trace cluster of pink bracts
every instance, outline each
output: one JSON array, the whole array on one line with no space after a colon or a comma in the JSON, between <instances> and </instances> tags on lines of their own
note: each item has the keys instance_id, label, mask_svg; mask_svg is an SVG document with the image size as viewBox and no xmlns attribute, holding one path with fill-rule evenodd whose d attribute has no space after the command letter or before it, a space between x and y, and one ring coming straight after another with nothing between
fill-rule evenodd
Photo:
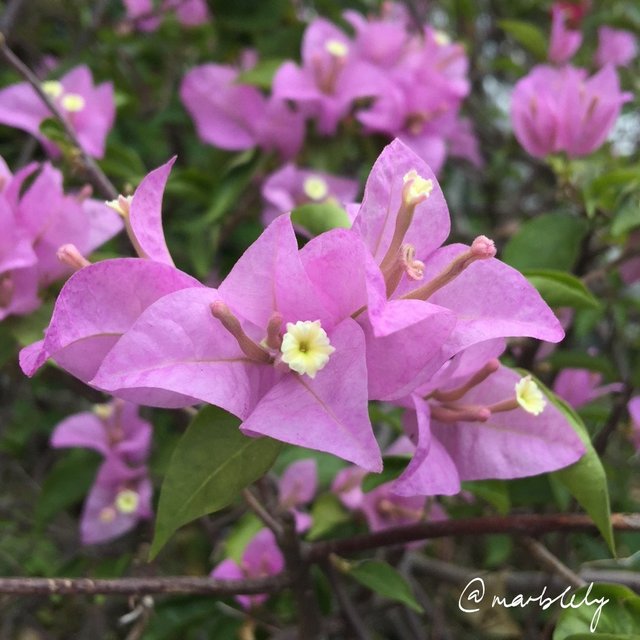
<instances>
[{"instance_id":1,"label":"cluster of pink bracts","mask_svg":"<svg viewBox=\"0 0 640 640\"><path fill-rule=\"evenodd\" d=\"M406 437L398 446L412 460L389 490L398 497L456 494L463 480L518 477L545 472L571 464L585 452L582 443L559 409L545 399L534 381L499 364L507 336L529 336L557 343L564 335L561 325L536 291L520 273L496 259L493 243L481 235L470 245L442 245L449 233L449 215L439 184L430 168L399 140L385 148L373 168L351 229L335 229L315 237L300 250L288 215L279 215L241 258L217 289L207 287L174 267L161 228L162 195L172 161L147 175L133 196L110 203L122 216L139 257L106 260L79 268L62 289L43 340L23 350L20 364L30 376L49 358L89 385L130 402L163 407L184 407L203 402L218 405L242 419L241 431L250 436L265 435L296 445L332 453L370 472L382 470L382 458L367 411L369 400L386 401L405 408Z\"/></svg>"},{"instance_id":2,"label":"cluster of pink bracts","mask_svg":"<svg viewBox=\"0 0 640 640\"><path fill-rule=\"evenodd\" d=\"M628 64L636 55L636 37L629 32L603 27L599 28L599 44L594 61L599 70L590 78L586 69L573 66L568 62L581 45L580 21L588 8L588 3L557 2L553 5L550 47L548 57L552 65L538 65L516 84L512 97L511 118L516 137L527 152L536 157L562 152L573 158L587 155L599 148L605 141L620 113L622 105L633 97L630 93L621 92L616 67Z\"/></svg>"},{"instance_id":3,"label":"cluster of pink bracts","mask_svg":"<svg viewBox=\"0 0 640 640\"><path fill-rule=\"evenodd\" d=\"M288 61L276 72L270 97L237 79L258 62L249 52L237 68L209 63L189 71L181 85L181 97L203 141L234 151L260 146L291 161L303 145L306 123L312 121L320 135L334 135L341 123L356 118L364 131L397 138L381 153L368 178L362 203L355 204L358 182L285 164L263 183L265 230L216 289L175 268L161 226L162 196L173 160L147 175L133 196L102 205L86 193L64 194L61 174L48 164L27 166L14 176L0 163L0 218L8 233L0 237L0 318L34 311L42 288L75 270L60 293L43 340L23 350L19 361L28 376L50 359L82 381L118 399L59 423L52 437L53 447L91 447L105 458L84 508L80 531L85 544L110 540L151 515L152 486L146 469L152 427L138 416L138 405L175 408L210 402L240 417L242 432L333 454L350 463L335 479L332 489L346 508L363 514L372 530L425 518L426 496L458 494L463 481L527 476L552 471L578 461L585 449L563 413L533 380L503 366L499 360L509 337L531 337L558 343L565 333L554 315L523 275L496 259L492 241L481 235L470 245L444 245L450 230L448 209L435 175L449 154L482 163L470 125L459 113L469 89L464 49L430 27L411 35L403 13L394 9L371 20L352 11L344 14L355 33L351 37L324 19L313 20L304 34L301 65ZM567 63L581 44L582 4L554 4L549 59L555 66L537 66L514 87L511 116L517 140L534 157L564 151L571 157L589 154L603 143L629 94L620 92L615 65L626 65L636 52L631 35L603 27L595 62L600 69L593 77ZM89 155L102 158L115 113L111 84L94 85L89 69L80 67L41 86L62 113ZM364 494L360 486L365 473L382 471L382 455L368 414L369 401L381 401L404 408L404 434L385 453L407 456L408 466L398 478ZM18 84L0 91L0 122L31 132L54 157L58 149L40 134L40 124L50 114L30 85ZM346 204L352 227L322 233L300 248L288 212L303 202L330 199ZM226 559L212 575L235 579L279 572L284 563L271 532L262 529L248 545L239 563ZM293 464L280 479L280 508L294 510L298 531L307 531L312 519L301 508L312 500L317 486L315 464L308 460ZM577 406L604 392L587 372L566 370L556 379L556 391ZM86 256L125 226L138 256L89 263ZM160 6L188 25L209 19L201 2L168 2ZM160 17L147 15L150 2L126 2L129 17L143 30L157 29ZM243 607L258 605L265 596L240 597ZM637 398L628 406L637 426L640 412ZM432 504L430 517L445 517Z\"/></svg>"}]
</instances>

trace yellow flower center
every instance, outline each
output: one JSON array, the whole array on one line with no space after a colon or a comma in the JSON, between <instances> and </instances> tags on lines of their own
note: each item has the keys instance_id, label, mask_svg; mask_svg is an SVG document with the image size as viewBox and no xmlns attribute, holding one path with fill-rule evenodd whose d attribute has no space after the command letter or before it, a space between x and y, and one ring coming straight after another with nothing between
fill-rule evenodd
<instances>
[{"instance_id":1,"label":"yellow flower center","mask_svg":"<svg viewBox=\"0 0 640 640\"><path fill-rule=\"evenodd\" d=\"M97 404L93 405L93 412L96 416L102 420L107 420L112 416L113 412L113 406L107 402L102 404Z\"/></svg>"},{"instance_id":2,"label":"yellow flower center","mask_svg":"<svg viewBox=\"0 0 640 640\"><path fill-rule=\"evenodd\" d=\"M325 48L327 52L333 56L340 58L345 57L348 53L348 49L347 45L343 42L335 39L329 39L325 44Z\"/></svg>"},{"instance_id":3,"label":"yellow flower center","mask_svg":"<svg viewBox=\"0 0 640 640\"><path fill-rule=\"evenodd\" d=\"M282 361L288 365L290 369L300 374L305 374L312 378L327 364L330 356L335 350L330 341L319 320L315 321L299 321L295 323L286 323L287 330L283 337L281 348Z\"/></svg>"},{"instance_id":4,"label":"yellow flower center","mask_svg":"<svg viewBox=\"0 0 640 640\"><path fill-rule=\"evenodd\" d=\"M327 197L329 190L327 182L322 178L318 176L311 176L306 178L303 184L303 190L306 196L313 200L317 201L322 200Z\"/></svg>"},{"instance_id":5,"label":"yellow flower center","mask_svg":"<svg viewBox=\"0 0 640 640\"><path fill-rule=\"evenodd\" d=\"M63 108L67 111L72 113L81 111L85 108L86 102L84 98L80 94L68 93L63 96L61 100L61 104Z\"/></svg>"},{"instance_id":6,"label":"yellow flower center","mask_svg":"<svg viewBox=\"0 0 640 640\"><path fill-rule=\"evenodd\" d=\"M137 510L139 503L139 494L131 489L126 489L121 491L116 495L115 504L116 508L120 513L127 514L132 514Z\"/></svg>"},{"instance_id":7,"label":"yellow flower center","mask_svg":"<svg viewBox=\"0 0 640 640\"><path fill-rule=\"evenodd\" d=\"M515 388L517 402L524 410L533 415L539 415L544 409L546 405L546 400L541 390L529 374L516 383Z\"/></svg>"},{"instance_id":8,"label":"yellow flower center","mask_svg":"<svg viewBox=\"0 0 640 640\"><path fill-rule=\"evenodd\" d=\"M416 205L428 198L433 190L434 187L432 179L426 179L419 175L415 169L411 169L403 178L404 187L403 194L403 199L407 205Z\"/></svg>"},{"instance_id":9,"label":"yellow flower center","mask_svg":"<svg viewBox=\"0 0 640 640\"><path fill-rule=\"evenodd\" d=\"M444 46L450 44L451 42L449 35L442 31L437 30L434 34L434 39L436 43L440 46Z\"/></svg>"},{"instance_id":10,"label":"yellow flower center","mask_svg":"<svg viewBox=\"0 0 640 640\"><path fill-rule=\"evenodd\" d=\"M58 81L51 81L46 81L42 83L41 87L44 93L51 98L55 99L59 97L63 92L63 85Z\"/></svg>"}]
</instances>

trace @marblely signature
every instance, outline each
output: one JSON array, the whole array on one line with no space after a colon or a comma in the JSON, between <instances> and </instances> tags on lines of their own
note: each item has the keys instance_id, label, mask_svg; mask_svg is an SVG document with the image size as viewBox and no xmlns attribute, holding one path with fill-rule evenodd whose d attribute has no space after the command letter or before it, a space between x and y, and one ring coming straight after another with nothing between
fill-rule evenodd
<instances>
[{"instance_id":1,"label":"@marblely signature","mask_svg":"<svg viewBox=\"0 0 640 640\"><path fill-rule=\"evenodd\" d=\"M590 631L595 633L603 608L610 600L604 597L589 599L594 583L590 583L586 592L580 601L576 601L576 594L568 595L573 587L567 587L559 596L551 597L546 595L547 588L545 585L539 595L526 597L520 593L509 600L505 597L494 595L490 607L501 606L507 608L513 608L517 607L524 608L530 605L537 604L543 611L557 603L564 609L572 608L577 609L583 606L599 605L594 612L590 626ZM481 577L475 577L464 588L459 598L458 605L460 610L465 613L473 613L479 611L481 607L470 608L470 605L479 605L485 597L485 583Z\"/></svg>"}]
</instances>

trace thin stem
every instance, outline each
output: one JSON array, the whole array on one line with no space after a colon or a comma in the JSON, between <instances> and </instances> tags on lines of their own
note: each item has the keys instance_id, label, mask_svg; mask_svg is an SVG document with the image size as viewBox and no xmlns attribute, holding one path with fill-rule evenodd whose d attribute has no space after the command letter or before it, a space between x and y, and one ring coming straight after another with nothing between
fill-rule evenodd
<instances>
[{"instance_id":1,"label":"thin stem","mask_svg":"<svg viewBox=\"0 0 640 640\"><path fill-rule=\"evenodd\" d=\"M585 580L578 575L562 562L541 543L533 538L527 536L520 541L526 549L538 560L541 565L562 578L569 584L575 588L579 588L587 584Z\"/></svg>"},{"instance_id":2,"label":"thin stem","mask_svg":"<svg viewBox=\"0 0 640 640\"><path fill-rule=\"evenodd\" d=\"M212 578L181 576L140 578L99 579L77 578L0 578L0 593L16 595L48 595L59 594L92 595L100 594L111 595L141 595L153 593L174 594L198 594L222 596L240 594L248 595L279 591L290 584L289 576L285 573L261 578L238 580L217 580Z\"/></svg>"},{"instance_id":3,"label":"thin stem","mask_svg":"<svg viewBox=\"0 0 640 640\"><path fill-rule=\"evenodd\" d=\"M67 136L77 150L78 157L95 187L108 199L116 199L119 193L114 186L93 159L83 149L74 130L49 96L43 91L40 81L27 65L8 47L4 34L0 33L0 54L32 87L57 121L61 124Z\"/></svg>"},{"instance_id":4,"label":"thin stem","mask_svg":"<svg viewBox=\"0 0 640 640\"><path fill-rule=\"evenodd\" d=\"M280 524L263 506L251 490L247 488L242 491L243 498L249 507L267 527L271 529L277 537L281 537L283 533L283 530Z\"/></svg>"},{"instance_id":5,"label":"thin stem","mask_svg":"<svg viewBox=\"0 0 640 640\"><path fill-rule=\"evenodd\" d=\"M372 640L372 637L357 609L346 591L341 577L338 573L330 558L322 564L322 566L331 584L332 590L335 594L345 619L354 635L357 640Z\"/></svg>"},{"instance_id":6,"label":"thin stem","mask_svg":"<svg viewBox=\"0 0 640 640\"><path fill-rule=\"evenodd\" d=\"M452 536L504 534L537 535L554 531L598 531L590 516L579 514L537 514L535 515L523 515L470 518L441 521L424 522L346 538L314 543L309 549L307 557L310 561L316 561L332 553L343 555L421 540ZM612 528L619 530L640 531L640 513L626 514L612 514Z\"/></svg>"},{"instance_id":7,"label":"thin stem","mask_svg":"<svg viewBox=\"0 0 640 640\"><path fill-rule=\"evenodd\" d=\"M326 638L324 626L310 574L310 565L304 556L302 545L295 528L295 520L292 513L288 512L281 515L283 533L278 542L285 560L285 565L288 573L291 577L291 590L295 601L298 620L298 640L322 640Z\"/></svg>"},{"instance_id":8,"label":"thin stem","mask_svg":"<svg viewBox=\"0 0 640 640\"><path fill-rule=\"evenodd\" d=\"M607 448L608 442L611 436L618 427L625 413L628 402L631 397L633 390L629 384L625 384L623 391L615 400L609 416L605 424L595 437L594 443L594 447L597 453L602 456Z\"/></svg>"},{"instance_id":9,"label":"thin stem","mask_svg":"<svg viewBox=\"0 0 640 640\"><path fill-rule=\"evenodd\" d=\"M95 579L41 578L0 578L0 594L29 595L77 594L91 595L100 594L141 595L153 593L188 593L213 595L254 594L279 591L292 586L295 596L307 605L310 601L315 604L309 574L310 564L321 562L332 553L344 555L421 540L455 536L473 536L493 534L536 535L552 532L596 532L597 528L588 516L580 514L549 514L472 518L422 523L389 529L383 531L302 546L297 537L292 516L287 513L283 515L284 535L279 541L287 564L287 571L278 575L261 578L241 580L220 580L182 576L146 578ZM614 513L611 518L613 529L621 531L640 531L640 513ZM319 613L309 608L310 628L320 623ZM314 632L302 637L308 640L319 638L318 626Z\"/></svg>"}]
</instances>

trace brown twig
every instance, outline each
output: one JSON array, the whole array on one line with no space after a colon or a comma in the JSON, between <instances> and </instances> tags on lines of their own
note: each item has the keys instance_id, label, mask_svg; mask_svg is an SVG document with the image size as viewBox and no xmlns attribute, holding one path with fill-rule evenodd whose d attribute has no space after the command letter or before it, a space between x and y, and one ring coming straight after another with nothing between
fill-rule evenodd
<instances>
[{"instance_id":1,"label":"brown twig","mask_svg":"<svg viewBox=\"0 0 640 640\"><path fill-rule=\"evenodd\" d=\"M285 573L270 577L241 580L217 580L213 578L181 576L138 578L100 579L76 578L0 578L0 593L16 595L53 595L57 594L94 595L98 594L111 595L143 595L152 593L173 594L197 594L222 596L240 594L256 594L278 591L290 585L290 577Z\"/></svg>"},{"instance_id":2,"label":"brown twig","mask_svg":"<svg viewBox=\"0 0 640 640\"><path fill-rule=\"evenodd\" d=\"M627 405L633 392L632 388L629 384L625 384L623 391L615 400L608 418L605 424L597 434L594 441L594 447L597 453L602 456L606 449L610 438L614 431L616 430L626 411Z\"/></svg>"},{"instance_id":3,"label":"brown twig","mask_svg":"<svg viewBox=\"0 0 640 640\"><path fill-rule=\"evenodd\" d=\"M243 498L249 507L267 527L271 529L277 537L282 536L283 532L282 526L280 524L263 506L258 499L250 489L247 488L242 491Z\"/></svg>"},{"instance_id":4,"label":"brown twig","mask_svg":"<svg viewBox=\"0 0 640 640\"><path fill-rule=\"evenodd\" d=\"M291 587L296 606L298 622L298 640L322 640L326 637L324 626L310 574L310 564L304 556L302 544L296 532L294 516L289 511L281 515L282 529L282 535L277 539L285 560L285 565L288 573L291 577Z\"/></svg>"},{"instance_id":5,"label":"brown twig","mask_svg":"<svg viewBox=\"0 0 640 640\"><path fill-rule=\"evenodd\" d=\"M8 47L4 34L0 33L0 54L31 86L49 110L55 119L59 122L68 138L77 150L78 157L91 181L104 197L111 199L117 198L118 192L114 186L91 156L84 151L75 132L59 109L47 94L43 91L40 81L27 65Z\"/></svg>"},{"instance_id":6,"label":"brown twig","mask_svg":"<svg viewBox=\"0 0 640 640\"><path fill-rule=\"evenodd\" d=\"M406 544L413 541L453 536L504 534L537 535L554 531L590 531L595 532L597 528L589 516L581 514L541 514L537 515L517 515L459 519L420 523L347 538L314 543L309 549L307 558L311 561L316 561L332 553L346 555L387 546ZM612 514L612 528L619 530L640 531L640 514Z\"/></svg>"},{"instance_id":7,"label":"brown twig","mask_svg":"<svg viewBox=\"0 0 640 640\"><path fill-rule=\"evenodd\" d=\"M533 538L527 536L521 539L521 543L534 557L541 565L553 573L559 576L568 584L576 588L579 588L586 585L586 581L578 575L562 562L541 543Z\"/></svg>"},{"instance_id":8,"label":"brown twig","mask_svg":"<svg viewBox=\"0 0 640 640\"><path fill-rule=\"evenodd\" d=\"M346 622L357 640L371 640L372 636L366 627L360 614L346 591L343 582L330 558L322 566L329 580L330 584L339 604Z\"/></svg>"},{"instance_id":9,"label":"brown twig","mask_svg":"<svg viewBox=\"0 0 640 640\"><path fill-rule=\"evenodd\" d=\"M317 542L302 548L296 535L292 517L288 513L283 515L283 520L288 522L282 542L288 572L264 578L228 581L182 576L147 578L94 579L40 578L0 578L0 594L29 595L75 594L140 595L155 593L175 594L186 593L216 595L253 594L278 591L292 586L297 596L312 600L308 572L310 564L321 562L332 553L344 555L421 540L453 536L474 536L492 534L537 535L550 532L595 532L597 528L588 516L580 514L548 514L471 518L421 523L348 538ZM612 514L613 529L621 531L640 531L640 513L624 514ZM307 635L308 640L318 635Z\"/></svg>"}]
</instances>

